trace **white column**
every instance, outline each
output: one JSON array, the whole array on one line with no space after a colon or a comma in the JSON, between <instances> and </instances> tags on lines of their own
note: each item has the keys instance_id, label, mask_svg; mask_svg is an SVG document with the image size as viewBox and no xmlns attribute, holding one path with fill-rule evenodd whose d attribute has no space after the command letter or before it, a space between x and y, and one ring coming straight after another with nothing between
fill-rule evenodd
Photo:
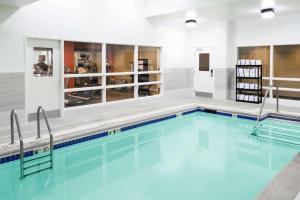
<instances>
[{"instance_id":1,"label":"white column","mask_svg":"<svg viewBox=\"0 0 300 200\"><path fill-rule=\"evenodd\" d=\"M269 84L272 85L273 85L274 68L274 64L273 60L274 56L273 50L274 52L274 47L272 44L270 47L270 79ZM270 90L270 98L273 98L273 90Z\"/></svg>"},{"instance_id":2,"label":"white column","mask_svg":"<svg viewBox=\"0 0 300 200\"><path fill-rule=\"evenodd\" d=\"M29 90L29 74L27 69L28 67L29 62L28 59L28 46L27 41L28 39L25 35L24 38L24 50L25 48L24 57L25 55L24 63L25 69L24 67L25 75L25 118L24 116L25 124L29 123L28 122L28 116L29 110L28 112L29 98L28 92Z\"/></svg>"},{"instance_id":3,"label":"white column","mask_svg":"<svg viewBox=\"0 0 300 200\"><path fill-rule=\"evenodd\" d=\"M64 40L61 40L60 43L60 73L61 79L60 83L61 95L60 99L61 103L60 110L60 117L63 118L64 116L65 109L64 108L64 102L65 98L64 91L64 83L65 85L64 76Z\"/></svg>"},{"instance_id":4,"label":"white column","mask_svg":"<svg viewBox=\"0 0 300 200\"><path fill-rule=\"evenodd\" d=\"M157 63L159 68L160 74L160 82L161 80L160 89L160 95L163 95L164 93L164 83L163 79L164 81L164 76L160 60L161 56L161 49L163 47L160 47L159 49L158 47L157 56Z\"/></svg>"},{"instance_id":5,"label":"white column","mask_svg":"<svg viewBox=\"0 0 300 200\"><path fill-rule=\"evenodd\" d=\"M134 48L134 98L138 98L138 45L135 45Z\"/></svg>"},{"instance_id":6,"label":"white column","mask_svg":"<svg viewBox=\"0 0 300 200\"><path fill-rule=\"evenodd\" d=\"M102 78L102 87L103 85L102 94L102 103L105 103L106 101L106 43L103 43L102 46L102 75L103 73Z\"/></svg>"}]
</instances>

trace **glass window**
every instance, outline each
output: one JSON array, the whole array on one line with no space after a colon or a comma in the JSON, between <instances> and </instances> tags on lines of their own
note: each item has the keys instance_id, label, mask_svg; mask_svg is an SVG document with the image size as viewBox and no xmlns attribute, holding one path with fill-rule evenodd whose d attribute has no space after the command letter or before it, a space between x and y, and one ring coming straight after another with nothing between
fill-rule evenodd
<instances>
[{"instance_id":1,"label":"glass window","mask_svg":"<svg viewBox=\"0 0 300 200\"><path fill-rule=\"evenodd\" d=\"M273 85L276 86L284 88L300 88L300 82L298 81L285 81L279 80L281 81L275 80L273 80Z\"/></svg>"},{"instance_id":2,"label":"glass window","mask_svg":"<svg viewBox=\"0 0 300 200\"><path fill-rule=\"evenodd\" d=\"M200 53L199 56L199 71L209 71L210 65L210 57L209 53Z\"/></svg>"},{"instance_id":3,"label":"glass window","mask_svg":"<svg viewBox=\"0 0 300 200\"><path fill-rule=\"evenodd\" d=\"M34 47L33 52L34 56L33 54L34 63L35 63L33 66L33 75L36 77L52 77L53 75L53 49L51 48L46 48Z\"/></svg>"},{"instance_id":4,"label":"glass window","mask_svg":"<svg viewBox=\"0 0 300 200\"><path fill-rule=\"evenodd\" d=\"M256 60L261 60L262 62L263 67L262 68L262 73L263 77L270 77L270 47L268 46L256 46L254 47L238 47L238 58L239 60L244 59L251 60L255 59Z\"/></svg>"},{"instance_id":5,"label":"glass window","mask_svg":"<svg viewBox=\"0 0 300 200\"><path fill-rule=\"evenodd\" d=\"M94 76L90 76L92 77L65 77L64 79L64 83L65 89L76 88L88 87L101 86L102 84L102 77Z\"/></svg>"},{"instance_id":6,"label":"glass window","mask_svg":"<svg viewBox=\"0 0 300 200\"><path fill-rule=\"evenodd\" d=\"M98 43L73 42L70 41L64 41L64 70L65 76L64 81L64 89L89 87L100 86L102 85L102 77L100 76L92 75L95 73L102 73L102 45Z\"/></svg>"},{"instance_id":7,"label":"glass window","mask_svg":"<svg viewBox=\"0 0 300 200\"><path fill-rule=\"evenodd\" d=\"M102 90L89 90L85 91L71 92L66 92L65 95L65 107L72 107L77 106L94 104L103 102L102 101Z\"/></svg>"},{"instance_id":8,"label":"glass window","mask_svg":"<svg viewBox=\"0 0 300 200\"><path fill-rule=\"evenodd\" d=\"M279 90L279 95L278 95L280 99L296 100L300 100L300 92L291 91L287 91ZM273 90L273 97L276 98L277 96L277 91L275 90Z\"/></svg>"},{"instance_id":9,"label":"glass window","mask_svg":"<svg viewBox=\"0 0 300 200\"><path fill-rule=\"evenodd\" d=\"M300 45L276 45L278 46L274 46L274 55L273 59L274 63L274 77L287 78L300 78ZM288 91L287 92L288 88L296 89L300 89L300 82L298 81L279 80L274 80L273 83L274 86L278 86L285 89L279 91L279 98L286 99L296 100L300 100L300 92L294 91ZM276 90L273 90L273 97L276 98L277 94Z\"/></svg>"},{"instance_id":10,"label":"glass window","mask_svg":"<svg viewBox=\"0 0 300 200\"><path fill-rule=\"evenodd\" d=\"M300 82L298 81L281 81L275 80L277 81L273 81L273 85L282 88L286 88L299 89L300 87ZM279 98L283 99L300 100L300 92L294 91L288 91L280 90L279 93ZM276 98L277 96L277 92L274 88L273 93L273 97Z\"/></svg>"},{"instance_id":11,"label":"glass window","mask_svg":"<svg viewBox=\"0 0 300 200\"><path fill-rule=\"evenodd\" d=\"M159 71L160 69L160 48L156 47L152 47L140 46L138 48L138 71Z\"/></svg>"},{"instance_id":12,"label":"glass window","mask_svg":"<svg viewBox=\"0 0 300 200\"><path fill-rule=\"evenodd\" d=\"M138 77L138 82L140 83L145 82L149 82L160 81L160 74L155 73L153 74L139 74Z\"/></svg>"},{"instance_id":13,"label":"glass window","mask_svg":"<svg viewBox=\"0 0 300 200\"><path fill-rule=\"evenodd\" d=\"M134 70L134 66L133 62L134 58L134 46L124 45L119 45L107 44L106 47L106 71L107 73L120 72L133 72Z\"/></svg>"},{"instance_id":14,"label":"glass window","mask_svg":"<svg viewBox=\"0 0 300 200\"><path fill-rule=\"evenodd\" d=\"M146 85L140 85L138 91L139 98L140 97L147 96L151 96L160 94L160 84L148 84Z\"/></svg>"},{"instance_id":15,"label":"glass window","mask_svg":"<svg viewBox=\"0 0 300 200\"><path fill-rule=\"evenodd\" d=\"M300 78L300 45L282 45L278 46L274 46L274 77L299 78Z\"/></svg>"},{"instance_id":16,"label":"glass window","mask_svg":"<svg viewBox=\"0 0 300 200\"><path fill-rule=\"evenodd\" d=\"M120 100L129 99L134 97L134 87L121 87L119 88L111 88L106 90L106 101L108 102Z\"/></svg>"},{"instance_id":17,"label":"glass window","mask_svg":"<svg viewBox=\"0 0 300 200\"><path fill-rule=\"evenodd\" d=\"M119 75L115 76L107 76L106 83L108 85L114 85L125 84L129 84L134 83L134 76L132 75Z\"/></svg>"},{"instance_id":18,"label":"glass window","mask_svg":"<svg viewBox=\"0 0 300 200\"><path fill-rule=\"evenodd\" d=\"M78 74L97 73L101 73L102 65L102 45L98 43L94 43L74 42L73 42L68 41L64 42L64 56L65 74Z\"/></svg>"}]
</instances>

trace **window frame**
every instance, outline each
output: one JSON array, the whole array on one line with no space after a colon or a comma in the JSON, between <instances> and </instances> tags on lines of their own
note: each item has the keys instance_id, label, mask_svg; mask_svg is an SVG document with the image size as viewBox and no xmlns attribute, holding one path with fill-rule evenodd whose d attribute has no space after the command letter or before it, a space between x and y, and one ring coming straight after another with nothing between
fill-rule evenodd
<instances>
[{"instance_id":1,"label":"window frame","mask_svg":"<svg viewBox=\"0 0 300 200\"><path fill-rule=\"evenodd\" d=\"M275 67L274 66L274 47L277 46L286 46L290 45L292 46L296 45L300 45L300 43L292 44L284 44L281 43L277 44L264 44L238 45L236 47L236 51L235 60L237 60L239 56L238 57L239 48L242 47L253 47L266 46L270 47L270 64L269 77L262 77L263 81L268 81L269 85L273 85L275 80L276 81L293 81L300 82L300 77L298 78L279 77L275 77L274 74ZM300 102L299 100L285 99L280 99L280 104L285 105L290 105L291 102L295 104L298 107L300 107ZM276 90L275 88L271 90L270 90L269 94L267 98L270 103L275 104L276 102ZM279 87L279 91L298 92L300 93L300 88L299 88ZM263 86L263 89L265 90L269 87L267 86Z\"/></svg>"},{"instance_id":2,"label":"window frame","mask_svg":"<svg viewBox=\"0 0 300 200\"><path fill-rule=\"evenodd\" d=\"M117 45L124 45L133 46L134 52L134 57L133 61L134 69L132 72L106 72L106 45L111 43L102 43L102 56L101 54L102 62L102 68L100 73L78 74L65 74L62 68L62 79L63 87L62 85L63 91L62 90L63 98L63 103L65 100L65 93L80 91L98 90L102 89L102 99L101 103L97 103L88 105L82 105L71 107L67 107L63 106L64 111L65 110L80 109L88 107L98 106L118 102L124 102L137 100L141 98L146 98L144 97L139 97L138 92L139 86L146 85L152 85L159 84L160 86L159 94L155 95L147 96L152 97L161 96L163 92L163 80L162 82L163 74L162 69L159 62L157 71L138 71L138 50L139 46L144 46L142 45L120 44L114 44ZM84 87L76 88L65 88L65 81L64 83L65 78L77 78L80 77L102 77L102 82L101 86ZM124 87L134 87L134 97L129 99L120 100L107 102L107 96L106 98L107 89L117 88L121 88ZM106 78L109 76L125 76L128 75L133 75L133 83L124 84L106 85ZM142 74L160 74L160 81L138 82L138 76ZM161 47L157 46L150 46L148 47L158 48L160 54ZM61 54L64 56L64 47ZM61 44L64 45L64 39ZM71 41L74 42L79 42L77 41ZM99 43L98 41L94 43Z\"/></svg>"}]
</instances>

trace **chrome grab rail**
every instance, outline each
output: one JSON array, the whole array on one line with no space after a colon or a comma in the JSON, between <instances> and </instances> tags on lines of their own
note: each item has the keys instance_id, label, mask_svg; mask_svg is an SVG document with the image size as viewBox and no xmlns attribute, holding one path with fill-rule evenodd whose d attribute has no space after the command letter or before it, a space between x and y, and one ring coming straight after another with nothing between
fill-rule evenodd
<instances>
[{"instance_id":1,"label":"chrome grab rail","mask_svg":"<svg viewBox=\"0 0 300 200\"><path fill-rule=\"evenodd\" d=\"M276 89L276 112L280 111L279 110L279 88L278 86L274 86L270 85L267 89L264 96L261 107L260 106L260 110L257 118L256 125L254 129L255 131L258 128L261 117L265 103L270 90L275 87Z\"/></svg>"},{"instance_id":2,"label":"chrome grab rail","mask_svg":"<svg viewBox=\"0 0 300 200\"><path fill-rule=\"evenodd\" d=\"M23 179L26 176L43 171L41 170L40 170L27 174L26 175L24 171L29 168L40 165L39 163L31 166L24 167L24 163L27 162L32 161L37 159L35 158L28 160L24 161L24 145L23 138L21 132L18 116L14 109L13 111L12 109L10 116L11 136L11 145L15 144L14 137L14 121L15 121L19 138L20 144L20 171L21 177L19 178ZM47 168L43 169L43 170L51 168L52 170L53 166L53 136L51 128L45 111L40 105L37 110L37 139L41 138L40 115L41 112L43 116L47 126L50 137L50 161L49 161L51 164L49 168Z\"/></svg>"},{"instance_id":3,"label":"chrome grab rail","mask_svg":"<svg viewBox=\"0 0 300 200\"><path fill-rule=\"evenodd\" d=\"M20 166L21 178L25 177L24 176L24 172L23 168L24 164L24 147L23 138L21 133L19 121L18 116L15 110L12 110L10 116L11 134L11 145L15 143L14 138L14 120L15 122L17 127L18 137L19 135L20 147Z\"/></svg>"},{"instance_id":4,"label":"chrome grab rail","mask_svg":"<svg viewBox=\"0 0 300 200\"><path fill-rule=\"evenodd\" d=\"M37 110L37 139L40 139L41 138L41 134L40 119L40 114L41 112L46 123L47 127L50 137L50 145L51 167L49 168L53 168L53 136L52 132L47 115L45 111L42 107L43 106L39 106Z\"/></svg>"}]
</instances>

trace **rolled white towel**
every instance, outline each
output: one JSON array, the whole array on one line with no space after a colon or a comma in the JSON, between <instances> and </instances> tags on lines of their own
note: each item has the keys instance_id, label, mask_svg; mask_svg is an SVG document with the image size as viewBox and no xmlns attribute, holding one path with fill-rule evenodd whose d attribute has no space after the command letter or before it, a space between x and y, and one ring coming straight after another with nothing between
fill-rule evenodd
<instances>
[{"instance_id":1,"label":"rolled white towel","mask_svg":"<svg viewBox=\"0 0 300 200\"><path fill-rule=\"evenodd\" d=\"M250 77L250 70L248 69L244 69L244 77Z\"/></svg>"}]
</instances>

